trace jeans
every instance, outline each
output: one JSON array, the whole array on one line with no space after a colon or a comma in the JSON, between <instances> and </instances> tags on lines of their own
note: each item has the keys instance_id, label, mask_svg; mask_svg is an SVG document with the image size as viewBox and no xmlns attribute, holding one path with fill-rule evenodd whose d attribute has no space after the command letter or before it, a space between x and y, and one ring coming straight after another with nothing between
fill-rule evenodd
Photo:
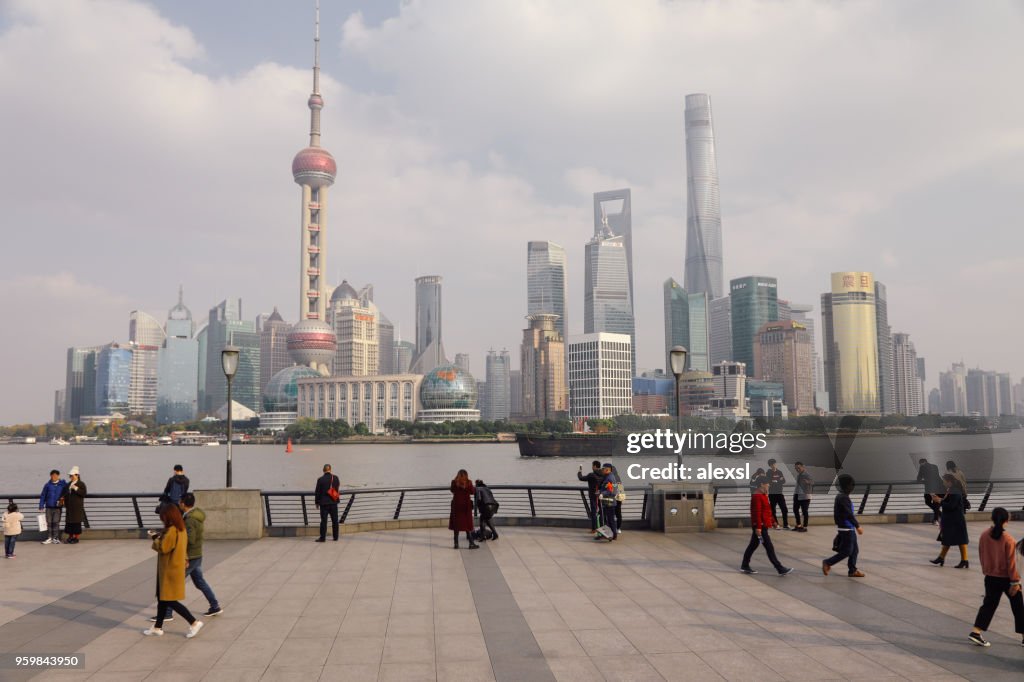
<instances>
[{"instance_id":1,"label":"jeans","mask_svg":"<svg viewBox=\"0 0 1024 682\"><path fill-rule=\"evenodd\" d=\"M856 530L850 530L848 531L839 531L840 540L839 551L833 556L825 561L829 566L833 566L846 558L848 559L848 573L852 574L856 572L859 549Z\"/></svg>"},{"instance_id":2,"label":"jeans","mask_svg":"<svg viewBox=\"0 0 1024 682\"><path fill-rule=\"evenodd\" d=\"M339 536L338 505L336 504L328 504L320 505L320 532L319 537L322 541L326 538L327 520L329 515L332 523L332 534L334 540L338 540Z\"/></svg>"},{"instance_id":3,"label":"jeans","mask_svg":"<svg viewBox=\"0 0 1024 682\"><path fill-rule=\"evenodd\" d=\"M925 493L923 497L926 505L932 510L933 516L933 522L939 521L940 517L940 505L934 502L931 494Z\"/></svg>"},{"instance_id":4,"label":"jeans","mask_svg":"<svg viewBox=\"0 0 1024 682\"><path fill-rule=\"evenodd\" d=\"M45 511L48 530L47 532L49 539L55 540L59 540L60 534L60 525L62 514L62 508L58 507L47 507Z\"/></svg>"},{"instance_id":5,"label":"jeans","mask_svg":"<svg viewBox=\"0 0 1024 682\"><path fill-rule=\"evenodd\" d=\"M785 568L778 559L775 552L767 527L758 530L752 529L751 539L744 553L741 568L749 568L749 563L755 551L760 544L763 544L769 560L775 569L780 572Z\"/></svg>"},{"instance_id":6,"label":"jeans","mask_svg":"<svg viewBox=\"0 0 1024 682\"><path fill-rule=\"evenodd\" d=\"M809 526L809 512L810 498L800 499L798 495L794 494L793 499L793 503L795 523L798 527L802 525L805 527Z\"/></svg>"},{"instance_id":7,"label":"jeans","mask_svg":"<svg viewBox=\"0 0 1024 682\"><path fill-rule=\"evenodd\" d=\"M597 495L591 494L589 497L590 507L589 514L591 522L591 530L595 532L598 527L598 523L599 507L600 501Z\"/></svg>"},{"instance_id":8,"label":"jeans","mask_svg":"<svg viewBox=\"0 0 1024 682\"><path fill-rule=\"evenodd\" d=\"M783 518L783 526L788 527L788 508L786 502L785 495L781 493L777 493L768 495L772 510L772 515L776 525L778 525L778 517L776 511L776 506L781 507Z\"/></svg>"},{"instance_id":9,"label":"jeans","mask_svg":"<svg viewBox=\"0 0 1024 682\"><path fill-rule=\"evenodd\" d=\"M220 606L216 597L212 589L205 580L202 571L202 556L194 559L189 559L186 571L186 577L190 577L194 586L201 591L209 603L210 610L218 610ZM164 617L170 617L172 612L171 607L167 607Z\"/></svg>"},{"instance_id":10,"label":"jeans","mask_svg":"<svg viewBox=\"0 0 1024 682\"><path fill-rule=\"evenodd\" d=\"M1015 631L1024 635L1024 594L1020 590L1014 597L1009 597L1010 579L1005 577L985 576L985 595L983 603L979 609L973 626L982 630L987 630L997 609L1002 595L1007 593L1015 623Z\"/></svg>"},{"instance_id":11,"label":"jeans","mask_svg":"<svg viewBox=\"0 0 1024 682\"><path fill-rule=\"evenodd\" d=\"M154 627L158 629L162 628L165 618L165 614L173 610L183 617L191 626L196 620L189 610L182 604L177 601L167 601L159 600L157 608L157 620Z\"/></svg>"},{"instance_id":12,"label":"jeans","mask_svg":"<svg viewBox=\"0 0 1024 682\"><path fill-rule=\"evenodd\" d=\"M16 542L18 535L5 535L5 540L4 544L5 548L5 556L13 556Z\"/></svg>"},{"instance_id":13,"label":"jeans","mask_svg":"<svg viewBox=\"0 0 1024 682\"><path fill-rule=\"evenodd\" d=\"M610 505L602 502L601 509L603 523L611 529L612 533L612 540L618 537L618 519L614 503Z\"/></svg>"},{"instance_id":14,"label":"jeans","mask_svg":"<svg viewBox=\"0 0 1024 682\"><path fill-rule=\"evenodd\" d=\"M482 541L485 537L484 532L487 527L490 531L495 539L498 535L492 521L493 517L489 516L485 517L481 515L480 518L480 533Z\"/></svg>"}]
</instances>

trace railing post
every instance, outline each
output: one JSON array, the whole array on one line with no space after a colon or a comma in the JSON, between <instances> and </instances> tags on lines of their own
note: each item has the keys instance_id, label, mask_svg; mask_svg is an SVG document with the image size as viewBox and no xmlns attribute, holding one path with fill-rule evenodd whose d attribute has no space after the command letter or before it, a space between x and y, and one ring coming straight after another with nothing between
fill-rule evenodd
<instances>
[{"instance_id":1,"label":"railing post","mask_svg":"<svg viewBox=\"0 0 1024 682\"><path fill-rule=\"evenodd\" d=\"M641 515L641 520L646 519L646 511L648 503L648 498L649 492L645 489L643 498L642 502Z\"/></svg>"},{"instance_id":2,"label":"railing post","mask_svg":"<svg viewBox=\"0 0 1024 682\"><path fill-rule=\"evenodd\" d=\"M308 514L306 503L306 495L302 494L304 495L300 495L301 507L302 511L303 523L304 527L309 525Z\"/></svg>"},{"instance_id":3,"label":"railing post","mask_svg":"<svg viewBox=\"0 0 1024 682\"><path fill-rule=\"evenodd\" d=\"M131 498L138 527L140 530L144 526L138 502L137 497L133 495Z\"/></svg>"},{"instance_id":4,"label":"railing post","mask_svg":"<svg viewBox=\"0 0 1024 682\"><path fill-rule=\"evenodd\" d=\"M271 514L270 499L269 495L264 494L263 498L265 506L266 519L268 528L273 526Z\"/></svg>"},{"instance_id":5,"label":"railing post","mask_svg":"<svg viewBox=\"0 0 1024 682\"><path fill-rule=\"evenodd\" d=\"M533 496L532 487L527 489L530 506L531 512L531 516L536 517L535 505Z\"/></svg>"},{"instance_id":6,"label":"railing post","mask_svg":"<svg viewBox=\"0 0 1024 682\"><path fill-rule=\"evenodd\" d=\"M346 520L354 501L356 494L355 492L350 493L350 498L344 510L340 519L340 523L345 523Z\"/></svg>"},{"instance_id":7,"label":"railing post","mask_svg":"<svg viewBox=\"0 0 1024 682\"><path fill-rule=\"evenodd\" d=\"M870 484L866 486L861 502L859 509L857 513L859 515L863 514L864 510L866 507L867 501L871 491L871 486Z\"/></svg>"},{"instance_id":8,"label":"railing post","mask_svg":"<svg viewBox=\"0 0 1024 682\"><path fill-rule=\"evenodd\" d=\"M400 493L400 496L393 516L393 520L399 520L400 512L404 501L405 493L404 491Z\"/></svg>"},{"instance_id":9,"label":"railing post","mask_svg":"<svg viewBox=\"0 0 1024 682\"><path fill-rule=\"evenodd\" d=\"M585 510L588 519L591 515L591 511L588 497L585 491L579 490L580 494Z\"/></svg>"},{"instance_id":10,"label":"railing post","mask_svg":"<svg viewBox=\"0 0 1024 682\"><path fill-rule=\"evenodd\" d=\"M892 491L892 484L889 484L880 507L879 512L880 515L884 513Z\"/></svg>"},{"instance_id":11,"label":"railing post","mask_svg":"<svg viewBox=\"0 0 1024 682\"><path fill-rule=\"evenodd\" d=\"M979 513L984 511L990 496L993 489L994 483L990 481L987 486L986 491L980 504L978 509Z\"/></svg>"}]
</instances>

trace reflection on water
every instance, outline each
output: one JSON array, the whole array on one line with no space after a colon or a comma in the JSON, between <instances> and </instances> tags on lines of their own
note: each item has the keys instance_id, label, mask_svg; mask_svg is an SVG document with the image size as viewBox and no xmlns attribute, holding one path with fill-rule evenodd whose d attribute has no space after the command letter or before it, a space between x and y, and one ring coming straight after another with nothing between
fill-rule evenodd
<instances>
[{"instance_id":1,"label":"reflection on water","mask_svg":"<svg viewBox=\"0 0 1024 682\"><path fill-rule=\"evenodd\" d=\"M461 467L492 485L506 483L577 484L576 472L580 464L589 472L591 459L609 459L601 456L573 458L521 458L516 444L490 444L410 445L383 444L379 445L297 445L293 454L285 454L282 445L249 445L233 447L233 482L235 487L271 490L311 490L325 462L331 464L345 487L397 487L446 485ZM161 492L175 464L182 463L194 489L223 487L225 476L225 447L172 447L54 446L40 444L0 446L0 492L11 494L36 493L47 479L49 470L57 467L64 475L73 464L80 467L83 479L93 492ZM994 478L1024 478L1024 431L1018 430L1007 434L873 437L840 440L839 450L848 443L850 449L843 459L843 469L861 480L913 480L917 473L917 460L923 457L943 467L945 460L954 459L970 481ZM835 474L830 464L834 458L831 440L824 437L769 439L767 449L748 454L713 458L690 455L683 458L686 466L704 466L710 459L716 466L735 467L750 461L752 471L774 456L791 481L792 463L800 459L809 465L816 482L827 482ZM612 458L620 472L634 459L651 468L677 461L673 454L626 458L621 456Z\"/></svg>"}]
</instances>

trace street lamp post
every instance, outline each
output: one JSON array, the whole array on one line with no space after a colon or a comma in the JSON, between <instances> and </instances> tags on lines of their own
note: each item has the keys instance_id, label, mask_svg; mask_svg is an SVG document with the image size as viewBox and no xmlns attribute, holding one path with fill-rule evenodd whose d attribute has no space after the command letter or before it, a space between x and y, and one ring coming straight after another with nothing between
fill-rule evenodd
<instances>
[{"instance_id":1,"label":"street lamp post","mask_svg":"<svg viewBox=\"0 0 1024 682\"><path fill-rule=\"evenodd\" d=\"M685 370L686 360L688 352L686 348L680 345L671 348L669 352L670 366L671 371L675 378L676 420L676 426L677 434L681 435L682 427L682 417L680 387L681 377ZM680 474L682 469L682 455L681 450L677 457Z\"/></svg>"},{"instance_id":2,"label":"street lamp post","mask_svg":"<svg viewBox=\"0 0 1024 682\"><path fill-rule=\"evenodd\" d=\"M232 442L233 438L232 429L233 410L232 405L232 381L237 371L240 349L232 345L227 345L221 352L222 368L227 381L227 448L226 471L226 487L232 487Z\"/></svg>"}]
</instances>

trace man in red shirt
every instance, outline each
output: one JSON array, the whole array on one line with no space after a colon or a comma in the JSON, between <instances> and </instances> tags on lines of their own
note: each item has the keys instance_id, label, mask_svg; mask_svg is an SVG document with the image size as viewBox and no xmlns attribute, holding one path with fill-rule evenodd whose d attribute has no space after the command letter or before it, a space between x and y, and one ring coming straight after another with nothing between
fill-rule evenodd
<instances>
[{"instance_id":1,"label":"man in red shirt","mask_svg":"<svg viewBox=\"0 0 1024 682\"><path fill-rule=\"evenodd\" d=\"M749 574L754 574L758 572L750 567L750 559L759 544L763 544L769 560L780 575L786 575L793 572L793 568L785 567L779 562L769 535L769 530L773 524L773 519L771 505L768 495L771 480L767 477L762 477L757 480L757 488L751 496L751 518L752 536L744 554L740 571Z\"/></svg>"}]
</instances>

